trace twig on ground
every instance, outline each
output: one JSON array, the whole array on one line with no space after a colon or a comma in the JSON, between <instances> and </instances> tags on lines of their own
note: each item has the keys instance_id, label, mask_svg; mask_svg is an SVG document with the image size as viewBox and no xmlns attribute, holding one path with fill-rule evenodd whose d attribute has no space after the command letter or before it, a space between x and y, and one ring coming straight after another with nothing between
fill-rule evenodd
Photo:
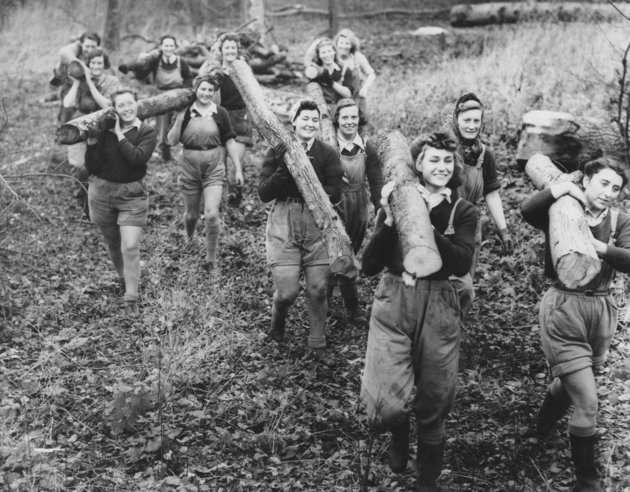
<instances>
[{"instance_id":1,"label":"twig on ground","mask_svg":"<svg viewBox=\"0 0 630 492\"><path fill-rule=\"evenodd\" d=\"M58 173L27 173L23 174L11 175L4 176L5 179L18 181L22 178L37 177L50 177L71 179L78 183L85 192L87 192L87 189L84 185L79 179L74 176L68 174Z\"/></svg>"},{"instance_id":2,"label":"twig on ground","mask_svg":"<svg viewBox=\"0 0 630 492\"><path fill-rule=\"evenodd\" d=\"M6 181L3 176L0 175L0 187L6 188L16 201L23 203L37 218L43 221L46 221L52 224L53 222L49 219L43 216L31 205L26 201L16 192L12 188Z\"/></svg>"},{"instance_id":3,"label":"twig on ground","mask_svg":"<svg viewBox=\"0 0 630 492\"><path fill-rule=\"evenodd\" d=\"M28 252L14 250L9 248L1 247L0 246L0 250L3 251L16 254L21 255L29 256L41 259L45 259L43 256L31 253L26 253Z\"/></svg>"}]
</instances>

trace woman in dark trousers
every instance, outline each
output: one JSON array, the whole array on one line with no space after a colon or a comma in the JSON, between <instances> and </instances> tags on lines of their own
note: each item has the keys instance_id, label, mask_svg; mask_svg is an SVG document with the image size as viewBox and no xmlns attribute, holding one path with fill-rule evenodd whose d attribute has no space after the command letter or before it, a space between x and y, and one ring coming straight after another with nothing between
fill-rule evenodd
<instances>
[{"instance_id":1,"label":"woman in dark trousers","mask_svg":"<svg viewBox=\"0 0 630 492\"><path fill-rule=\"evenodd\" d=\"M457 190L462 181L462 170L455 140L448 134L434 133L418 145L419 156L412 169L419 177L418 187L427 205L435 239L443 264L439 271L424 278L417 278L405 271L399 233L387 200L395 186L390 182L383 187L382 206L377 215L375 230L363 253L363 270L366 275L374 275L385 269L375 293L371 316L361 394L371 428L377 432L392 431L392 443L388 452L391 470L399 474L406 469L409 454L410 410L415 412L418 444L417 459L418 479L416 491L438 491L436 481L441 472L445 441L445 422L454 400L458 365L461 320L457 292L448 278L452 275L463 275L469 271L474 251L474 235L477 223L476 211L471 203L459 198ZM416 389L415 399L411 401L414 385Z\"/></svg>"},{"instance_id":2,"label":"woman in dark trousers","mask_svg":"<svg viewBox=\"0 0 630 492\"><path fill-rule=\"evenodd\" d=\"M342 98L349 98L353 96L353 74L351 69L339 63L337 56L336 48L332 40L328 38L322 38L315 44L315 56L313 61L305 67L305 74L308 79L319 84L326 102L330 108L334 109L334 105Z\"/></svg>"},{"instance_id":3,"label":"woman in dark trousers","mask_svg":"<svg viewBox=\"0 0 630 492\"><path fill-rule=\"evenodd\" d=\"M337 130L337 140L344 173L341 202L337 208L344 223L355 254L359 252L366 234L369 218L369 199L366 185L366 178L370 188L370 197L376 211L379 207L383 183L382 168L375 146L359 134L359 127L364 121L357 102L352 99L343 99L338 102L334 116L333 122ZM357 289L356 278L349 279L342 277L339 281L340 289L347 309L350 322L356 325L365 325L367 321L365 314L360 306ZM335 282L330 282L328 298L331 297Z\"/></svg>"},{"instance_id":4,"label":"woman in dark trousers","mask_svg":"<svg viewBox=\"0 0 630 492\"><path fill-rule=\"evenodd\" d=\"M116 114L116 123L114 129L105 131L96 138L88 138L85 160L87 169L90 174L88 200L91 220L99 227L102 233L121 285L125 291L123 299L128 305L135 305L139 295L138 291L140 276L140 243L143 227L147 221L149 201L147 192L143 179L146 174L148 162L157 144L156 132L153 128L140 121L137 117L137 104L135 92L127 88L115 91L111 98Z\"/></svg>"},{"instance_id":5,"label":"woman in dark trousers","mask_svg":"<svg viewBox=\"0 0 630 492\"><path fill-rule=\"evenodd\" d=\"M242 175L237 144L227 111L212 101L219 84L217 78L211 75L202 75L195 79L193 85L196 95L196 101L177 116L174 124L168 135L168 143L173 146L181 142L184 148L180 165L178 183L183 194L185 203L184 222L188 239L192 239L199 216L199 210L202 195L204 200L204 215L206 223L206 268L213 271L217 266L217 249L221 225L219 212L226 176L225 161L226 149L235 164L237 179L242 183Z\"/></svg>"},{"instance_id":6,"label":"woman in dark trousers","mask_svg":"<svg viewBox=\"0 0 630 492\"><path fill-rule=\"evenodd\" d=\"M610 294L610 286L616 272L630 273L630 216L611 208L629 180L623 165L612 158L603 157L585 164L582 189L572 182L557 183L536 194L523 205L521 212L524 219L533 226L544 231L546 240L545 259L545 272L555 283L545 294L540 306L540 318L542 347L554 378L548 389L538 415L537 429L541 438L549 435L572 404L573 409L568 426L572 457L575 469L576 483L573 490L579 492L603 492L599 479L595 458L596 421L598 405L597 389L593 368L604 364L617 324L617 308ZM565 195L572 196L583 204L592 236L591 242L601 261L601 270L587 285L574 289L567 288L559 281L551 259L549 239L549 208L556 200Z\"/></svg>"},{"instance_id":7,"label":"woman in dark trousers","mask_svg":"<svg viewBox=\"0 0 630 492\"><path fill-rule=\"evenodd\" d=\"M262 165L258 190L261 200L266 203L274 200L267 222L266 235L267 260L271 268L275 289L273 300L271 327L268 338L279 341L284 338L286 319L290 306L294 303L299 293L300 272L304 271L310 328L308 346L315 359L325 364L332 363L326 352L325 324L327 309L326 293L330 260L323 237L293 178L287 169L282 149L272 149L266 155ZM337 152L331 147L315 138L320 126L320 114L317 104L313 100L306 99L299 102L292 112L292 121L296 140L303 146L315 172L333 205L340 200L343 171Z\"/></svg>"}]
</instances>

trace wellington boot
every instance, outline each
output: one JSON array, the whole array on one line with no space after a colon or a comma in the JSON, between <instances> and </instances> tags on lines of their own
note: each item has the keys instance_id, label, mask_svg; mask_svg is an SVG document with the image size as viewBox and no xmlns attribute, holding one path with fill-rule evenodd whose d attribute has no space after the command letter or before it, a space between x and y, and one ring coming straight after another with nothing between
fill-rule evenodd
<instances>
[{"instance_id":1,"label":"wellington boot","mask_svg":"<svg viewBox=\"0 0 630 492\"><path fill-rule=\"evenodd\" d=\"M390 469L395 473L401 473L405 471L407 466L409 455L409 442L410 424L408 416L403 422L391 428L392 438L388 453Z\"/></svg>"},{"instance_id":2,"label":"wellington boot","mask_svg":"<svg viewBox=\"0 0 630 492\"><path fill-rule=\"evenodd\" d=\"M428 444L418 439L417 461L418 477L415 492L435 492L440 490L436 482L442 471L444 449L445 445L443 440L440 444Z\"/></svg>"},{"instance_id":3,"label":"wellington boot","mask_svg":"<svg viewBox=\"0 0 630 492\"><path fill-rule=\"evenodd\" d=\"M536 432L540 438L548 437L554 430L558 421L565 415L570 405L569 401L564 402L553 396L548 389L545 398L539 410L536 426Z\"/></svg>"},{"instance_id":4,"label":"wellington boot","mask_svg":"<svg viewBox=\"0 0 630 492\"><path fill-rule=\"evenodd\" d=\"M599 475L595 463L595 435L586 437L570 434L570 439L572 458L574 464L576 477L576 483L573 490L575 492L603 492L599 479Z\"/></svg>"}]
</instances>

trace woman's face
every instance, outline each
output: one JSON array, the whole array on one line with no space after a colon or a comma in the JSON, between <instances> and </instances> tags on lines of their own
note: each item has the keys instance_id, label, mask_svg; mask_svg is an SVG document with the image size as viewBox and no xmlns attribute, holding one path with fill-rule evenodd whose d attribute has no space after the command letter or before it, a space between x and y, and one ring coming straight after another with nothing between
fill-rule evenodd
<instances>
[{"instance_id":1,"label":"woman's face","mask_svg":"<svg viewBox=\"0 0 630 492\"><path fill-rule=\"evenodd\" d=\"M85 38L81 45L81 50L83 59L84 59L95 50L98 48L98 44L94 39L86 38Z\"/></svg>"},{"instance_id":2,"label":"woman's face","mask_svg":"<svg viewBox=\"0 0 630 492\"><path fill-rule=\"evenodd\" d=\"M113 101L115 110L123 124L130 124L134 122L137 117L137 102L131 93L123 93L116 96Z\"/></svg>"},{"instance_id":3,"label":"woman's face","mask_svg":"<svg viewBox=\"0 0 630 492\"><path fill-rule=\"evenodd\" d=\"M221 52L223 61L232 62L237 58L238 54L238 45L235 41L231 40L226 40L223 44L221 48Z\"/></svg>"},{"instance_id":4,"label":"woman's face","mask_svg":"<svg viewBox=\"0 0 630 492\"><path fill-rule=\"evenodd\" d=\"M602 211L612 205L614 201L618 198L623 186L623 178L613 170L605 167L591 177L586 176L583 178L584 192L586 199L586 207L593 211Z\"/></svg>"},{"instance_id":5,"label":"woman's face","mask_svg":"<svg viewBox=\"0 0 630 492\"><path fill-rule=\"evenodd\" d=\"M344 36L340 36L337 41L336 48L337 46L337 51L340 56L346 56L350 54L350 51L352 47L352 43L351 42L348 38Z\"/></svg>"},{"instance_id":6,"label":"woman's face","mask_svg":"<svg viewBox=\"0 0 630 492\"><path fill-rule=\"evenodd\" d=\"M171 38L166 38L162 41L161 45L161 49L163 54L167 57L169 57L174 54L176 48L176 44L174 40Z\"/></svg>"},{"instance_id":7,"label":"woman's face","mask_svg":"<svg viewBox=\"0 0 630 492\"><path fill-rule=\"evenodd\" d=\"M320 124L320 116L318 110L313 110L303 109L296 118L293 123L296 135L301 141L309 141L314 138L319 130Z\"/></svg>"},{"instance_id":8,"label":"woman's face","mask_svg":"<svg viewBox=\"0 0 630 492\"><path fill-rule=\"evenodd\" d=\"M215 91L215 87L210 83L205 81L200 83L199 87L197 88L196 95L197 100L201 105L205 106L209 105L213 102L213 98Z\"/></svg>"},{"instance_id":9,"label":"woman's face","mask_svg":"<svg viewBox=\"0 0 630 492\"><path fill-rule=\"evenodd\" d=\"M347 140L351 140L356 137L359 125L359 110L358 106L349 106L341 109L339 113L337 124L341 135Z\"/></svg>"},{"instance_id":10,"label":"woman's face","mask_svg":"<svg viewBox=\"0 0 630 492\"><path fill-rule=\"evenodd\" d=\"M479 134L482 122L482 109L472 109L467 111L466 111L459 114L457 120L460 133L466 139L475 139Z\"/></svg>"},{"instance_id":11,"label":"woman's face","mask_svg":"<svg viewBox=\"0 0 630 492\"><path fill-rule=\"evenodd\" d=\"M427 146L425 148L422 160L416 164L416 169L421 173L425 187L432 193L436 193L444 190L454 174L455 162L454 153L450 151Z\"/></svg>"},{"instance_id":12,"label":"woman's face","mask_svg":"<svg viewBox=\"0 0 630 492\"><path fill-rule=\"evenodd\" d=\"M91 59L89 63L89 67L92 77L100 77L104 73L104 69L105 65L104 58L103 56L96 56Z\"/></svg>"},{"instance_id":13,"label":"woman's face","mask_svg":"<svg viewBox=\"0 0 630 492\"><path fill-rule=\"evenodd\" d=\"M335 50L333 46L329 44L327 44L318 49L318 53L321 60L324 65L328 65L333 63L335 59Z\"/></svg>"}]
</instances>

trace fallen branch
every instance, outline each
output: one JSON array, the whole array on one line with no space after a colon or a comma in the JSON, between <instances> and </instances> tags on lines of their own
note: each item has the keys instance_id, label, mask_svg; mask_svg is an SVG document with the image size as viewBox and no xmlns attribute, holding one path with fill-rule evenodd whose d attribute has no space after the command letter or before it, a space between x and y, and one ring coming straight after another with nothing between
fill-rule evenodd
<instances>
[{"instance_id":1,"label":"fallen branch","mask_svg":"<svg viewBox=\"0 0 630 492\"><path fill-rule=\"evenodd\" d=\"M25 173L27 174L10 175L4 176L4 180L15 181L19 181L23 178L38 177L46 177L61 178L70 179L74 181L80 185L83 190L87 192L87 189L81 181L73 175L57 173Z\"/></svg>"},{"instance_id":2,"label":"fallen branch","mask_svg":"<svg viewBox=\"0 0 630 492\"><path fill-rule=\"evenodd\" d=\"M401 15L413 17L424 17L445 15L450 11L446 9L420 10L410 9L405 9L387 8L348 14L350 13L340 14L338 18L345 19L371 17L390 15ZM320 15L329 17L329 10L308 8L301 5L289 6L273 11L267 12L266 15L274 17L280 17L303 14Z\"/></svg>"},{"instance_id":3,"label":"fallen branch","mask_svg":"<svg viewBox=\"0 0 630 492\"><path fill-rule=\"evenodd\" d=\"M4 188L8 190L13 197L15 201L23 203L39 220L48 222L52 224L52 221L46 217L44 217L33 207L25 200L7 183L2 175L0 175L0 184Z\"/></svg>"}]
</instances>

